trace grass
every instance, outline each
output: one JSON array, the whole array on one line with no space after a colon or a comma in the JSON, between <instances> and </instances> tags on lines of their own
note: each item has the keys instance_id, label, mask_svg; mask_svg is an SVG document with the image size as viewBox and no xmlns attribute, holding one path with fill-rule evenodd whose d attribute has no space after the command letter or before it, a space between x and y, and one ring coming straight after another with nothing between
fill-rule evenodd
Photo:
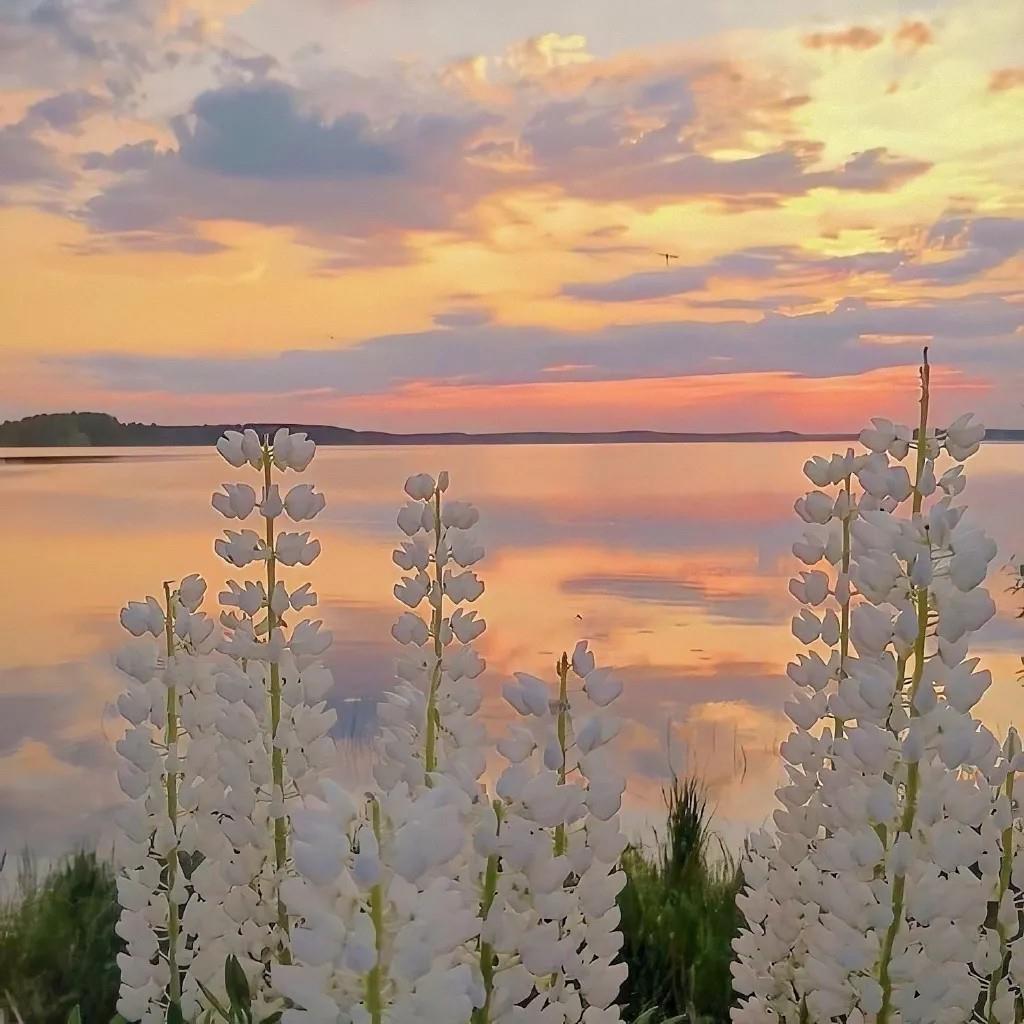
<instances>
[{"instance_id":1,"label":"grass","mask_svg":"<svg viewBox=\"0 0 1024 1024\"><path fill-rule=\"evenodd\" d=\"M730 972L731 942L739 924L734 900L740 881L737 865L712 835L707 799L699 782L674 780L665 792L667 823L653 851L629 847L621 859L628 881L619 899L629 977L622 992L623 1018L641 1024L725 1024L732 996ZM40 881L36 864L26 854L20 862L15 897L0 906L0 1019L36 1024L64 1024L77 1004L84 1024L108 1024L114 1017L118 983L116 955L122 946L114 931L118 913L114 875L108 863L91 853L79 852L61 862Z\"/></svg>"},{"instance_id":2,"label":"grass","mask_svg":"<svg viewBox=\"0 0 1024 1024\"><path fill-rule=\"evenodd\" d=\"M114 1017L119 977L115 956L122 946L114 931L118 912L115 881L111 867L93 853L79 852L59 863L40 881L37 866L27 854L18 865L16 894L0 907L0 1008L11 1021L23 1020L27 1024L65 1024L72 1009L79 1005L83 1022L105 1024Z\"/></svg>"},{"instance_id":3,"label":"grass","mask_svg":"<svg viewBox=\"0 0 1024 1024\"><path fill-rule=\"evenodd\" d=\"M697 779L675 780L665 791L667 825L653 853L634 846L626 850L621 861L628 880L619 900L624 938L624 959L629 963L629 975L621 996L627 1021L654 1007L653 1021L676 1015L689 1024L717 1024L728 1021L732 995L730 964L732 957L731 943L740 923L734 900L742 879L736 863L712 834L706 794Z\"/></svg>"}]
</instances>

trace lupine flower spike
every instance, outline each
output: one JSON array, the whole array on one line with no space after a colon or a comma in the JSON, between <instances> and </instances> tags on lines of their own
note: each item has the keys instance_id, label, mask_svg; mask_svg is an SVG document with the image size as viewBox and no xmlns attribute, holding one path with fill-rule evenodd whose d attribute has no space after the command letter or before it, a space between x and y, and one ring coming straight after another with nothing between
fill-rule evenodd
<instances>
[{"instance_id":1,"label":"lupine flower spike","mask_svg":"<svg viewBox=\"0 0 1024 1024\"><path fill-rule=\"evenodd\" d=\"M229 920L221 922L229 952L235 955L258 992L264 980L264 966L268 961L291 962L290 913L281 891L291 873L289 803L312 789L319 775L334 764L334 744L328 733L337 716L323 701L332 685L331 675L319 660L332 640L320 621L295 617L318 600L307 582L290 589L282 578L281 568L312 564L320 552L320 543L306 531L281 530L281 519L304 525L325 508L325 499L310 483L298 483L282 495L277 474L306 470L316 450L306 435L282 428L262 440L253 429L225 434L217 448L228 463L239 468L248 465L260 474L260 490L247 483L228 484L212 498L213 507L228 518L244 521L255 515L261 522L259 529L228 530L214 545L218 554L236 568L258 563L259 577L243 581L230 580L220 596L225 637L220 649L234 660L218 672L217 689L225 703L218 725L223 741L219 750L222 802L216 813L222 828L212 853L222 868L219 879L212 867L206 874L211 897L220 885Z\"/></svg>"},{"instance_id":2,"label":"lupine flower spike","mask_svg":"<svg viewBox=\"0 0 1024 1024\"><path fill-rule=\"evenodd\" d=\"M969 637L994 614L994 603L982 585L996 548L953 501L965 486L962 462L977 451L985 430L966 416L939 432L929 426L930 373L926 355L921 374L920 416L916 431L879 418L860 434L865 453L810 460L805 472L818 487L844 483L838 497L816 489L797 503L797 512L811 528L793 552L809 567L790 586L803 608L793 622L793 633L808 648L788 670L798 692L785 708L795 728L781 749L787 780L778 791L777 834L762 833L750 839L740 905L748 925L735 942L734 983L742 998L732 1017L739 1024L765 1021L930 1024L1014 1021L1019 995L1010 948L1018 930L1013 891L1013 776L1020 758L1015 734L1002 747L970 713L992 681L968 655ZM996 928L985 921L989 900L1001 907ZM956 463L939 474L936 464L944 453Z\"/></svg>"},{"instance_id":3,"label":"lupine flower spike","mask_svg":"<svg viewBox=\"0 0 1024 1024\"><path fill-rule=\"evenodd\" d=\"M163 1021L168 1014L190 1017L197 1012L197 970L191 955L197 937L190 927L191 910L197 900L187 873L195 847L194 796L199 786L209 739L206 728L216 701L207 657L216 640L214 623L199 610L207 586L199 576L189 576L176 586L165 582L162 602L154 597L130 603L121 611L121 624L138 642L120 651L116 665L130 680L116 704L128 727L116 746L122 760L117 774L129 802L116 813L120 830L116 850L120 870L117 883L121 913L117 928L126 950L117 957L122 976L118 1012L129 1021Z\"/></svg>"}]
</instances>

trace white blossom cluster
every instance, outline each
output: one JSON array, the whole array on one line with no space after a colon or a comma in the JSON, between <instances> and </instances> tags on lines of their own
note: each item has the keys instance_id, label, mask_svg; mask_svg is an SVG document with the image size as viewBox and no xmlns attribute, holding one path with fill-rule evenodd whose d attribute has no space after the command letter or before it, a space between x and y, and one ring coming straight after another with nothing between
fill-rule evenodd
<instances>
[{"instance_id":1,"label":"white blossom cluster","mask_svg":"<svg viewBox=\"0 0 1024 1024\"><path fill-rule=\"evenodd\" d=\"M229 580L220 598L225 636L219 650L230 657L217 668L216 689L222 702L217 719L217 778L210 788L209 819L218 827L203 829L205 859L196 881L208 903L211 929L219 939L212 960L235 954L257 992L266 980L264 968L277 961L290 962L289 913L279 889L291 874L289 810L334 763L335 746L329 732L337 717L324 700L334 681L320 659L332 641L321 622L298 616L318 601L308 582L291 589L280 577L281 567L310 566L320 553L320 543L305 530L280 529L282 518L299 525L311 521L325 508L325 498L308 483L297 483L282 495L276 474L307 469L316 449L306 435L282 429L262 441L254 430L227 433L216 446L226 461L238 469L248 464L263 480L259 491L246 482L227 484L212 498L213 507L226 517L244 522L254 515L262 528L228 532L214 544L217 553L233 567L260 566L257 579Z\"/></svg>"},{"instance_id":2,"label":"white blossom cluster","mask_svg":"<svg viewBox=\"0 0 1024 1024\"><path fill-rule=\"evenodd\" d=\"M474 681L485 665L472 646L485 624L467 607L483 593L483 582L469 568L485 554L471 531L479 517L473 506L444 499L449 479L419 474L405 484L410 500L398 514L406 539L393 555L405 573L394 594L406 607L392 631L404 650L398 662L398 685L380 706L382 729L375 772L379 791L359 801L331 783L296 816L295 863L302 877L285 883L283 896L302 922L292 932L296 963L274 967L274 984L292 1003L283 1024L487 1022L602 1024L620 1019L613 1004L626 970L614 962L621 946L615 900L624 879L614 866L625 843L616 819L624 783L609 767L600 748L617 732L618 723L606 709L622 687L581 644L572 662L584 688L568 695L569 660L563 656L560 697L553 701L544 683L524 676L506 691L511 703L530 723L514 727L498 748L510 762L491 801L480 781L486 764L479 692Z\"/></svg>"},{"instance_id":3,"label":"white blossom cluster","mask_svg":"<svg viewBox=\"0 0 1024 1024\"><path fill-rule=\"evenodd\" d=\"M279 890L292 871L289 810L334 763L335 747L329 731L336 717L323 700L332 686L331 674L318 660L331 640L319 622L292 619L317 600L307 583L290 591L278 576L279 565L310 564L320 547L308 534L277 531L280 515L300 524L315 517L326 502L309 484L297 484L282 498L272 471L307 467L314 447L304 435L281 430L265 441L252 431L229 433L217 447L234 467L249 463L264 476L260 495L246 483L228 484L212 498L214 507L227 517L244 520L256 513L262 520L262 531L228 532L215 548L233 566L259 562L264 572L259 580L229 581L221 596L223 636L199 609L207 584L194 575L165 590L165 601L132 602L121 612L122 623L134 636L159 638L159 652L150 644L129 647L118 656L118 666L133 680L117 704L129 727L117 747L123 759L118 778L131 802L119 812L120 898L123 910L118 932L126 940L119 1011L127 1020L164 1020L172 1005L188 1021L225 999L225 960L234 955L248 978L256 1015L269 1015L282 1002L270 985L270 964L291 959L288 911Z\"/></svg>"},{"instance_id":4,"label":"white blossom cluster","mask_svg":"<svg viewBox=\"0 0 1024 1024\"><path fill-rule=\"evenodd\" d=\"M928 427L929 386L927 361L922 371L921 417L917 431L877 418L859 437L867 452L810 459L804 470L816 488L795 504L809 529L793 552L806 566L789 588L803 607L793 621L793 633L807 648L788 669L797 691L785 709L795 728L781 749L786 777L775 814L776 832L752 836L743 867L746 886L738 901L747 925L735 942L734 984L741 998L732 1018L738 1024L771 1021L861 1024L954 1024L975 1020L996 1024L1017 1020L1024 953L1016 948L1020 885L1024 877L1013 856L1019 809L1013 798L1013 775L1024 763L1015 733L1001 746L971 713L992 680L968 654L970 636L995 614L993 600L983 585L996 548L954 501L966 484L962 463L977 451L985 431L967 415L940 432ZM954 464L940 473L936 462L945 455Z\"/></svg>"},{"instance_id":5,"label":"white blossom cluster","mask_svg":"<svg viewBox=\"0 0 1024 1024\"><path fill-rule=\"evenodd\" d=\"M476 716L481 697L474 681L486 666L472 644L485 631L485 622L467 607L483 594L484 582L469 568L485 554L471 530L479 518L477 510L464 502L443 501L449 479L420 474L405 483L409 502L399 511L398 524L407 539L394 551L394 562L406 573L393 591L406 608L391 631L403 650L397 665L398 683L377 708L382 727L374 773L380 791L359 802L331 784L323 787L324 801L308 801L306 810L296 818L296 865L304 878L288 884L285 898L304 920L293 936L299 965L275 969L275 984L295 1005L285 1019L297 1021L365 1020L377 1024L381 1021L467 1020L482 998L469 951L480 930L471 832L483 794L479 779L485 767L484 728Z\"/></svg>"},{"instance_id":6,"label":"white blossom cluster","mask_svg":"<svg viewBox=\"0 0 1024 1024\"><path fill-rule=\"evenodd\" d=\"M333 712L324 703L332 678L319 659L332 639L321 623L295 617L318 600L307 583L292 589L279 577L281 566L311 565L321 547L308 533L279 530L281 518L304 524L323 510L324 498L306 483L282 493L274 471L303 471L313 456L313 443L284 429L263 440L253 430L227 433L217 449L236 468L248 464L262 475L262 486L231 482L213 497L213 507L229 519L261 519L260 529L229 530L214 547L232 567L260 566L258 578L228 581L221 595L223 636L199 609L207 585L196 576L165 588L165 601L132 602L121 614L126 629L150 643L127 648L117 662L132 680L118 705L129 726L118 747L124 761L118 776L130 802L120 813L122 985L119 1013L129 1021L205 1020L233 1000L225 965L237 961L248 989L246 1019L294 1024L529 1024L609 1024L620 1019L614 1002L625 975L615 899L625 879L615 866L625 843L617 818L625 780L611 768L603 749L620 728L609 707L623 688L582 643L559 662L556 694L540 680L520 674L504 695L522 718L497 745L508 764L490 795L483 782L487 746L477 679L486 666L474 645L487 626L472 607L485 589L473 567L485 554L474 532L479 512L466 502L447 500L448 476L413 475L397 522L405 538L392 556L404 574L393 593L405 607L391 631L401 647L395 688L380 704L374 791L357 798L325 776L334 761Z\"/></svg>"},{"instance_id":7,"label":"white blossom cluster","mask_svg":"<svg viewBox=\"0 0 1024 1024\"><path fill-rule=\"evenodd\" d=\"M121 624L138 641L120 651L115 662L130 681L116 702L127 728L115 745L121 758L117 777L128 802L117 810L118 897L122 908L116 931L125 943L125 951L117 955L122 980L117 1012L130 1021L165 1021L171 1003L187 1015L198 1013L198 982L207 979L194 955L198 945L190 871L197 839L190 816L209 767L213 737L208 727L208 708L216 700L209 656L216 642L215 623L199 610L207 584L194 574L175 587L165 583L163 603L153 597L129 603L121 612Z\"/></svg>"},{"instance_id":8,"label":"white blossom cluster","mask_svg":"<svg viewBox=\"0 0 1024 1024\"><path fill-rule=\"evenodd\" d=\"M513 1024L609 1024L620 1020L618 1008L613 1005L626 975L626 964L615 962L622 944L616 898L626 880L616 863L627 842L619 828L618 813L626 781L611 765L604 747L617 734L621 723L609 710L623 686L608 669L596 667L594 656L581 641L570 659L564 654L556 667L559 684L554 694L543 680L520 672L504 689L505 699L521 717L497 745L509 764L497 781L495 809L483 819L475 840L482 855L496 858L497 870L481 937L495 955L489 996L490 1020ZM568 687L570 672L583 683L579 689Z\"/></svg>"}]
</instances>

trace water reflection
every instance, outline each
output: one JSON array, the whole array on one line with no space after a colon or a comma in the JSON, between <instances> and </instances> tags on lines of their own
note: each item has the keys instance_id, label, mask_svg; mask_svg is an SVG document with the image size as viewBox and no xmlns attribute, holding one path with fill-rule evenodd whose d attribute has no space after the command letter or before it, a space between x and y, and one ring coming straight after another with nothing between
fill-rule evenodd
<instances>
[{"instance_id":1,"label":"water reflection","mask_svg":"<svg viewBox=\"0 0 1024 1024\"><path fill-rule=\"evenodd\" d=\"M635 826L656 806L670 767L699 772L711 786L720 826L731 839L769 816L778 772L774 750L788 728L779 710L787 687L782 671L794 647L787 628L794 606L786 591L792 541L799 531L791 503L803 486L800 467L818 444L749 444L321 449L313 476L330 501L317 523L325 553L308 573L321 595L321 612L336 638L331 657L342 747L338 772L354 779L366 774L375 698L391 681L394 568L390 560L402 482L411 471L450 469L454 494L479 504L488 556L480 568L488 587L479 607L491 626L479 645L490 666L483 680L487 725L496 734L507 720L499 685L515 669L547 675L558 653L583 635L592 640L602 659L620 667L628 685L622 708L629 719L618 744L628 781L628 811ZM215 593L226 574L211 546L224 521L209 507L210 492L235 474L208 450L50 452L55 458L0 464L5 524L3 556L7 585L0 589L0 849L26 845L47 853L81 840L109 842L109 812L117 799L112 742L120 727L111 707L120 685L109 656L121 639L116 614L124 600L157 591L162 580L202 571ZM1016 511L1024 502L1020 445L990 445L972 462L971 501L1005 557L1024 546ZM1016 711L1019 688L1014 676L1024 639L1002 580L996 583L1000 615L981 635L979 652L999 680L981 707L989 721L1004 726Z\"/></svg>"}]
</instances>

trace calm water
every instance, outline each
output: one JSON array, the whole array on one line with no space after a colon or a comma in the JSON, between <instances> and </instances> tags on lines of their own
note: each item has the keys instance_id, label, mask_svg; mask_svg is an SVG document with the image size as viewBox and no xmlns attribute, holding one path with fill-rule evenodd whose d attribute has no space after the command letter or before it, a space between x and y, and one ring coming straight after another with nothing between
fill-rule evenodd
<instances>
[{"instance_id":1,"label":"calm water","mask_svg":"<svg viewBox=\"0 0 1024 1024\"><path fill-rule=\"evenodd\" d=\"M721 830L731 838L769 817L778 773L774 750L788 729L780 711L787 686L783 672L795 644L787 632L794 605L785 588L793 563L789 547L801 530L791 504L804 485L799 467L822 444L752 444L320 449L311 477L328 496L328 508L315 523L325 551L308 573L321 596L320 612L336 637L330 657L343 742L339 774L364 773L377 695L390 684L394 648L388 629L399 608L390 591L399 574L389 558L399 532L393 522L407 474L448 468L454 495L476 502L488 555L478 568L488 587L479 605L490 626L480 645L490 667L483 679L489 728L497 733L509 716L498 696L501 682L515 669L548 676L555 656L581 636L591 639L601 661L619 666L628 686L620 707L629 720L617 743L628 781L627 806L634 828L655 817L668 768L698 770L709 783ZM212 541L225 522L210 508L209 494L224 480L240 478L214 454L202 449L116 450L117 459L0 463L4 582L0 594L0 849L28 847L51 854L80 841L108 843L110 812L118 799L112 743L120 730L113 704L120 687L110 656L123 637L116 616L124 601L159 591L161 581L197 571L208 577L214 597L227 568L212 554ZM971 462L970 504L1000 546L1000 564L1024 549L1024 446L992 444ZM993 724L1024 723L1016 674L1024 635L1003 575L993 585L1001 616L984 630L978 650L998 679L981 712Z\"/></svg>"}]
</instances>

